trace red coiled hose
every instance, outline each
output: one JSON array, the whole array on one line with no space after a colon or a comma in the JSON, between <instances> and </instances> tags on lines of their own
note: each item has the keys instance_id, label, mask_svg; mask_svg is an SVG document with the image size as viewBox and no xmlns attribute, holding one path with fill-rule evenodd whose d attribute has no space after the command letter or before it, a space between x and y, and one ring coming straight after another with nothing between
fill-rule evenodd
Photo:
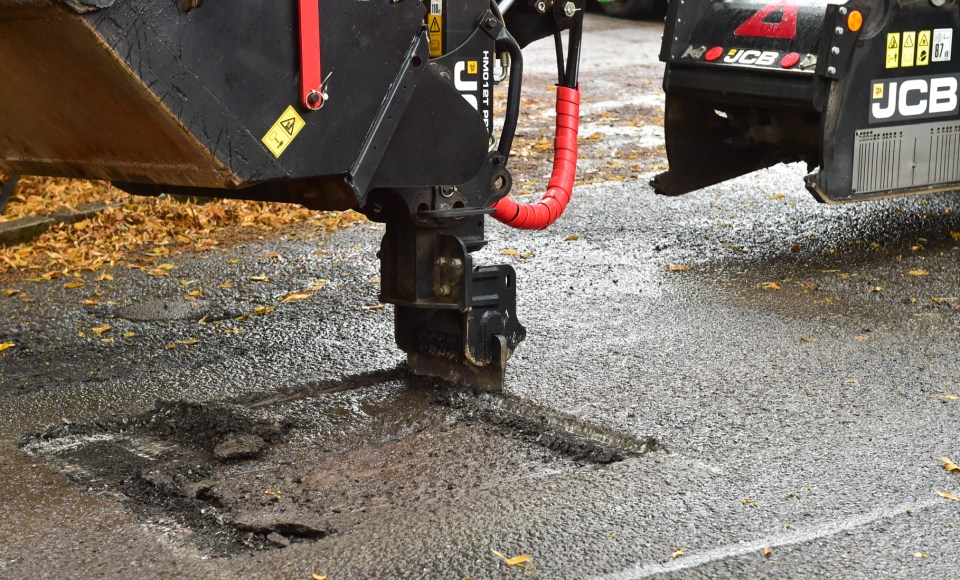
<instances>
[{"instance_id":1,"label":"red coiled hose","mask_svg":"<svg viewBox=\"0 0 960 580\"><path fill-rule=\"evenodd\" d=\"M554 162L553 169L546 193L539 202L528 204L519 204L508 197L504 197L493 206L496 210L492 217L513 228L535 230L547 228L561 216L570 200L575 181L578 152L578 137L580 94L579 88L557 86L556 131L554 145Z\"/></svg>"}]
</instances>

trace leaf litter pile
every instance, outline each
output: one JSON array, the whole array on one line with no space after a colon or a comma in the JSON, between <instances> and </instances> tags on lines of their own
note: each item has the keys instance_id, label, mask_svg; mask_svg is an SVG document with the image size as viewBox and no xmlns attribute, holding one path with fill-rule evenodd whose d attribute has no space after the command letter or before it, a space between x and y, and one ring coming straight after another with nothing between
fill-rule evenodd
<instances>
[{"instance_id":1,"label":"leaf litter pile","mask_svg":"<svg viewBox=\"0 0 960 580\"><path fill-rule=\"evenodd\" d=\"M14 196L0 218L0 222L72 209L83 203L104 202L109 206L94 217L72 224L59 224L31 242L7 247L0 246L0 274L8 278L21 276L39 281L73 277L73 284L82 285L82 274L120 265L158 272L169 266L164 260L183 251L210 251L225 243L239 242L285 226L305 225L321 233L333 231L365 218L354 212L317 212L297 205L230 200L217 200L202 204L166 197L142 197L129 195L103 182L26 176L21 178Z\"/></svg>"}]
</instances>

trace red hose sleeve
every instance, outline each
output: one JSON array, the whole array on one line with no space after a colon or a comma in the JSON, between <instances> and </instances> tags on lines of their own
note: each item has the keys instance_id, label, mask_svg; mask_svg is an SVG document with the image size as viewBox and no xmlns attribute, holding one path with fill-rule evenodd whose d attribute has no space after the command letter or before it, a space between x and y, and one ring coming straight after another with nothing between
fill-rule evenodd
<instances>
[{"instance_id":1,"label":"red hose sleeve","mask_svg":"<svg viewBox=\"0 0 960 580\"><path fill-rule=\"evenodd\" d=\"M545 229L555 222L562 214L570 200L575 181L578 151L577 139L578 135L580 95L579 89L558 86L557 90L556 121L556 133L554 143L554 160L553 169L546 193L539 202L528 204L519 204L507 196L494 204L495 212L492 217L505 224L520 229Z\"/></svg>"}]
</instances>

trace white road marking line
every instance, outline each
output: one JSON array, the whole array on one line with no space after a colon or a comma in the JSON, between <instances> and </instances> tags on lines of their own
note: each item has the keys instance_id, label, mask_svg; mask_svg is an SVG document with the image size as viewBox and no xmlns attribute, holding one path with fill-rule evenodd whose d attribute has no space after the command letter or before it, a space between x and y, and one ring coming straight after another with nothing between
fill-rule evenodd
<instances>
[{"instance_id":1,"label":"white road marking line","mask_svg":"<svg viewBox=\"0 0 960 580\"><path fill-rule=\"evenodd\" d=\"M741 542L690 555L663 563L651 563L641 564L609 575L594 577L600 580L638 579L665 573L689 569L713 562L759 552L765 547L773 548L793 545L831 536L867 525L876 521L904 514L906 510L917 511L945 503L941 500L932 498L927 500L882 508L853 517L828 522L789 533L775 534L759 540Z\"/></svg>"}]
</instances>

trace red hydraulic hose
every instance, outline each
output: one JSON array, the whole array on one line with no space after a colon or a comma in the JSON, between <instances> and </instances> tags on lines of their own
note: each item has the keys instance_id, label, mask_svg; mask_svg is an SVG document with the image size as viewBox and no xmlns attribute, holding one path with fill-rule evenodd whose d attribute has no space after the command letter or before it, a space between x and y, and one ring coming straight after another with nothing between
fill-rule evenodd
<instances>
[{"instance_id":1,"label":"red hydraulic hose","mask_svg":"<svg viewBox=\"0 0 960 580\"><path fill-rule=\"evenodd\" d=\"M556 131L554 145L554 162L553 169L546 193L540 201L529 204L519 204L508 197L504 197L493 206L496 210L492 217L513 228L535 230L546 229L561 216L570 200L575 180L578 154L578 137L580 94L579 88L557 86Z\"/></svg>"}]
</instances>

